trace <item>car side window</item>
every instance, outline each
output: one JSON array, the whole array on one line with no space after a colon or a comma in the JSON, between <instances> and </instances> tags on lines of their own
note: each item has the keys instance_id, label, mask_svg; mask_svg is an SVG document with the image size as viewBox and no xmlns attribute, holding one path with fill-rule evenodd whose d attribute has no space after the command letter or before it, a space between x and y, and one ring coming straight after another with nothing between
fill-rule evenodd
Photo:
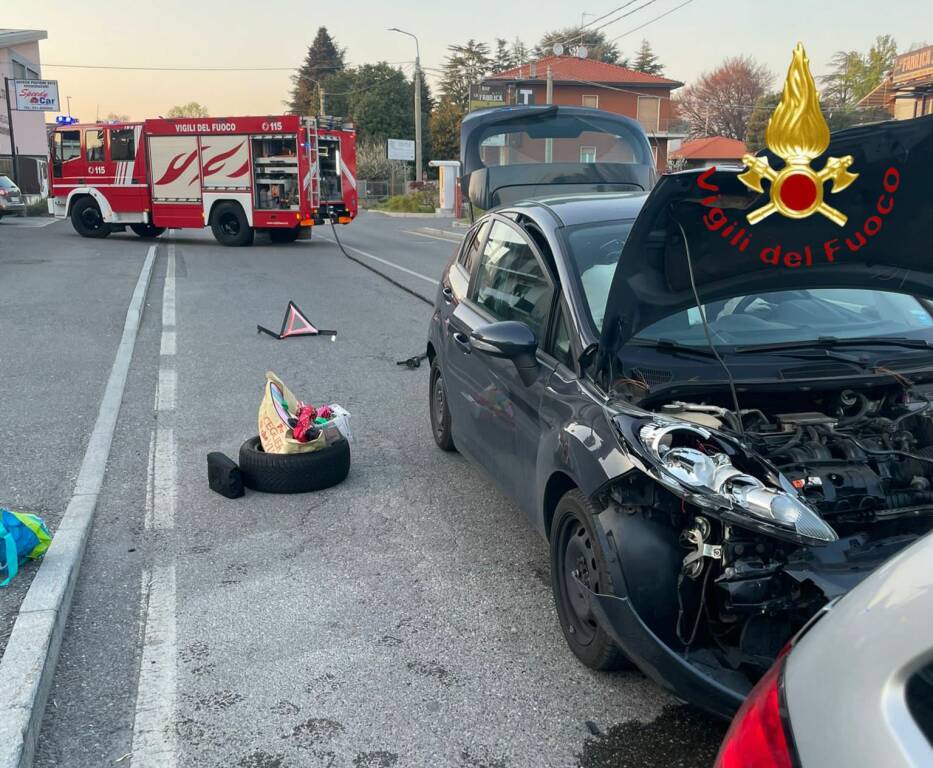
<instances>
[{"instance_id":1,"label":"car side window","mask_svg":"<svg viewBox=\"0 0 933 768\"><path fill-rule=\"evenodd\" d=\"M557 310L553 343L550 351L554 358L571 370L574 370L572 346L571 342L570 327L565 313L562 306L559 305Z\"/></svg>"},{"instance_id":2,"label":"car side window","mask_svg":"<svg viewBox=\"0 0 933 768\"><path fill-rule=\"evenodd\" d=\"M85 149L87 161L104 161L104 130L85 130Z\"/></svg>"},{"instance_id":3,"label":"car side window","mask_svg":"<svg viewBox=\"0 0 933 768\"><path fill-rule=\"evenodd\" d=\"M135 157L134 134L134 129L129 128L125 129L110 129L110 149L112 161L133 161Z\"/></svg>"},{"instance_id":4,"label":"car side window","mask_svg":"<svg viewBox=\"0 0 933 768\"><path fill-rule=\"evenodd\" d=\"M81 152L81 146L80 131L76 130L59 131L54 134L57 160L66 161L80 156Z\"/></svg>"},{"instance_id":5,"label":"car side window","mask_svg":"<svg viewBox=\"0 0 933 768\"><path fill-rule=\"evenodd\" d=\"M458 261L468 273L472 273L474 267L478 258L480 248L489 225L488 220L472 231L468 236L468 241L461 250Z\"/></svg>"},{"instance_id":6,"label":"car side window","mask_svg":"<svg viewBox=\"0 0 933 768\"><path fill-rule=\"evenodd\" d=\"M494 221L487 242L482 254L480 265L472 295L472 299L499 320L514 320L524 322L534 330L539 340L544 340L553 294L553 287L527 238L514 228L500 221Z\"/></svg>"}]
</instances>

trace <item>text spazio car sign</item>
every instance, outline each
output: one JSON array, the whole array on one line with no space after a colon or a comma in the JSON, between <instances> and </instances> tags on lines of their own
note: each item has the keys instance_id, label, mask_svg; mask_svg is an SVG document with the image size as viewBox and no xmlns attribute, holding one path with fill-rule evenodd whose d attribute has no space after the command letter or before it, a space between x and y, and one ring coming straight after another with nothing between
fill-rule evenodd
<instances>
[{"instance_id":1,"label":"text spazio car sign","mask_svg":"<svg viewBox=\"0 0 933 768\"><path fill-rule=\"evenodd\" d=\"M56 112L60 111L58 88L58 82L50 80L14 80L13 85L15 102L13 109L23 111L47 111Z\"/></svg>"}]
</instances>

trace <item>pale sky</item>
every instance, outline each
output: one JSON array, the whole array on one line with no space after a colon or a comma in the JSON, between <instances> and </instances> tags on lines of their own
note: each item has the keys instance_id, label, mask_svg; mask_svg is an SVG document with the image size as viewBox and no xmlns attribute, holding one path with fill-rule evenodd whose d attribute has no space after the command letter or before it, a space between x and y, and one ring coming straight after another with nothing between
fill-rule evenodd
<instances>
[{"instance_id":1,"label":"pale sky","mask_svg":"<svg viewBox=\"0 0 933 768\"><path fill-rule=\"evenodd\" d=\"M583 8L554 0L505 3L501 0L396 0L392 3L363 0L327 4L294 0L181 0L65 2L58 0L0 0L0 27L45 29L49 38L40 44L44 77L59 80L61 97L71 96L71 113L89 122L112 111L138 119L162 114L175 104L195 100L207 105L214 116L281 113L290 88L289 71L245 72L164 72L59 68L52 64L159 67L298 67L320 24L325 24L352 63L412 61L414 57L414 40L385 30L395 25L419 35L423 67L442 67L447 45L475 38L492 44L496 37L520 38L530 46L546 31L579 23L582 10L598 16L624 4L622 0L586 0ZM867 50L876 34L891 33L902 51L918 41L933 42L933 2L927 0L693 0L689 4L617 41L624 54L632 54L644 36L650 41L669 77L686 82L732 55L751 54L776 74L776 83L784 77L794 43L803 41L816 76L823 72L833 52L842 49ZM612 38L680 5L684 0L653 0L649 5L603 29ZM626 13L649 1L638 0Z\"/></svg>"}]
</instances>

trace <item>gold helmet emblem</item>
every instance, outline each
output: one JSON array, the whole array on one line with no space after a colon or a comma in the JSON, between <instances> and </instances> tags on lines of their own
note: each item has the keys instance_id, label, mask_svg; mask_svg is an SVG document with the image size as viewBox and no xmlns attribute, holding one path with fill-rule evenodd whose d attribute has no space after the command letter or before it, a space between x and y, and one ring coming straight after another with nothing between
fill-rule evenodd
<instances>
[{"instance_id":1,"label":"gold helmet emblem","mask_svg":"<svg viewBox=\"0 0 933 768\"><path fill-rule=\"evenodd\" d=\"M810 162L825 152L829 144L829 128L819 107L819 97L803 46L799 42L794 51L781 99L770 118L765 135L765 143L770 150L786 162L780 170L771 169L767 158L747 154L742 158L747 170L738 177L749 189L763 193L762 178L770 181L770 202L746 215L752 226L776 211L792 219L803 219L818 211L841 227L847 222L847 216L824 201L824 184L832 180L831 194L837 193L849 186L859 175L847 170L854 161L851 154L840 158L828 157L821 171L813 171Z\"/></svg>"}]
</instances>

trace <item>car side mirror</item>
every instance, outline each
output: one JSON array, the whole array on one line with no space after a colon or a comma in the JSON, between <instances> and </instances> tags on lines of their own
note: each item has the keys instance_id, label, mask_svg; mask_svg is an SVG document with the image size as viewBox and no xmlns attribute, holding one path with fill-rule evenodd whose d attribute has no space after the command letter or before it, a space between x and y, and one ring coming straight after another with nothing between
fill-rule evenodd
<instances>
[{"instance_id":1,"label":"car side mirror","mask_svg":"<svg viewBox=\"0 0 933 768\"><path fill-rule=\"evenodd\" d=\"M515 366L523 383L530 385L536 378L538 366L536 355L538 345L535 333L527 324L517 321L502 321L478 327L471 333L470 344L472 349L492 357L511 360Z\"/></svg>"}]
</instances>

